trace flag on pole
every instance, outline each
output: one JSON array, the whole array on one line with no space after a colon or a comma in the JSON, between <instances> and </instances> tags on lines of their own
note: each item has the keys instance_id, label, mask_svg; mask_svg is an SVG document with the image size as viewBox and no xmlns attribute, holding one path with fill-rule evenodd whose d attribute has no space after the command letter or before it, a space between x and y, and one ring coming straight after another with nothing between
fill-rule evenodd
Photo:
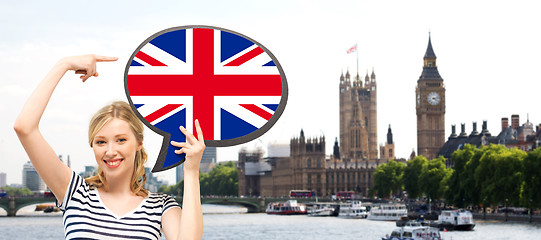
<instances>
[{"instance_id":1,"label":"flag on pole","mask_svg":"<svg viewBox=\"0 0 541 240\"><path fill-rule=\"evenodd\" d=\"M357 51L357 44L356 44L347 50L347 54L352 53Z\"/></svg>"}]
</instances>

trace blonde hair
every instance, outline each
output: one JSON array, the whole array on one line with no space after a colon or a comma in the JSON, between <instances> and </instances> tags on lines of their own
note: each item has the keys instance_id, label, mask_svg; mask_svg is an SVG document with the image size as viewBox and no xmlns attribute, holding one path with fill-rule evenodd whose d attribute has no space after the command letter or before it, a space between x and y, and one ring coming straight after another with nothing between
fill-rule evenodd
<instances>
[{"instance_id":1,"label":"blonde hair","mask_svg":"<svg viewBox=\"0 0 541 240\"><path fill-rule=\"evenodd\" d=\"M121 101L117 101L100 109L92 118L89 125L88 138L90 146L93 147L93 141L98 131L107 123L114 118L120 119L126 121L130 126L135 136L137 141L142 143L143 139L143 124L137 117L128 103ZM146 197L149 191L143 188L147 180L145 172L144 165L147 159L147 154L144 148L142 146L141 149L136 152L134 165L134 169L131 180L130 190L138 196ZM100 188L107 182L103 171L98 165L97 175L84 179L92 187Z\"/></svg>"}]
</instances>

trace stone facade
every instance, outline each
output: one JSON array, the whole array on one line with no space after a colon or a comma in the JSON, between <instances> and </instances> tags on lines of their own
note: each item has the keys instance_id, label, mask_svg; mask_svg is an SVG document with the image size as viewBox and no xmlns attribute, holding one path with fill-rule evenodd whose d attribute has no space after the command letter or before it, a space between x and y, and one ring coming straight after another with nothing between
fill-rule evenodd
<instances>
[{"instance_id":1,"label":"stone facade","mask_svg":"<svg viewBox=\"0 0 541 240\"><path fill-rule=\"evenodd\" d=\"M433 50L430 37L429 38L428 46L424 58L424 62L423 71L417 83L416 94L417 133L417 155L421 155L429 159L436 158L439 150L445 143L445 109L446 105L445 88L443 80L438 71L436 61L436 56Z\"/></svg>"},{"instance_id":2,"label":"stone facade","mask_svg":"<svg viewBox=\"0 0 541 240\"><path fill-rule=\"evenodd\" d=\"M339 191L355 191L361 195L366 195L372 184L372 175L377 163L366 161L345 161L332 155L328 157L325 152L325 137L306 138L302 130L300 136L292 138L290 142L290 157L272 157L262 158L262 150L257 150L252 152L244 150L240 151L238 164L239 174L239 196L254 196L277 197L288 196L290 190L312 190L319 196L330 196Z\"/></svg>"},{"instance_id":3,"label":"stone facade","mask_svg":"<svg viewBox=\"0 0 541 240\"><path fill-rule=\"evenodd\" d=\"M340 94L339 109L340 107L340 153L342 158L346 161L369 161L376 162L378 158L377 125L377 90L376 77L374 71L369 78L367 72L364 83L358 73L353 81L350 77L349 71L347 71L345 76L341 75L339 88Z\"/></svg>"}]
</instances>

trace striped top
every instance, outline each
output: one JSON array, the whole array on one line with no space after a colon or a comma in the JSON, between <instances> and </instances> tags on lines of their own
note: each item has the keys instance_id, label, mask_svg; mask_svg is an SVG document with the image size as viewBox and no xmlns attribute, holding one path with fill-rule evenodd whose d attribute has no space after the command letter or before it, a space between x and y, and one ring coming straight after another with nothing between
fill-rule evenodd
<instances>
[{"instance_id":1,"label":"striped top","mask_svg":"<svg viewBox=\"0 0 541 240\"><path fill-rule=\"evenodd\" d=\"M122 216L118 216L108 209L103 203L96 188L91 189L82 177L73 172L70 182L62 203L58 206L63 212L63 219L65 239L159 239L161 236L161 217L165 212L173 207L179 207L178 203L170 196L166 194L150 193L141 203L138 207Z\"/></svg>"}]
</instances>

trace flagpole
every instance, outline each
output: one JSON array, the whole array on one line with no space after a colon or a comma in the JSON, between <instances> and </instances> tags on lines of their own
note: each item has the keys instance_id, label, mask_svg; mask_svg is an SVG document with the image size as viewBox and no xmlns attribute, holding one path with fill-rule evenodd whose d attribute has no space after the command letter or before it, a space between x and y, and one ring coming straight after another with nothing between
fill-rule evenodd
<instances>
[{"instance_id":1,"label":"flagpole","mask_svg":"<svg viewBox=\"0 0 541 240\"><path fill-rule=\"evenodd\" d=\"M357 62L357 76L359 76L358 66L359 68L358 59L358 52L359 52L357 48L357 42L356 45L356 53L357 57L356 55L357 59L356 58Z\"/></svg>"}]
</instances>

